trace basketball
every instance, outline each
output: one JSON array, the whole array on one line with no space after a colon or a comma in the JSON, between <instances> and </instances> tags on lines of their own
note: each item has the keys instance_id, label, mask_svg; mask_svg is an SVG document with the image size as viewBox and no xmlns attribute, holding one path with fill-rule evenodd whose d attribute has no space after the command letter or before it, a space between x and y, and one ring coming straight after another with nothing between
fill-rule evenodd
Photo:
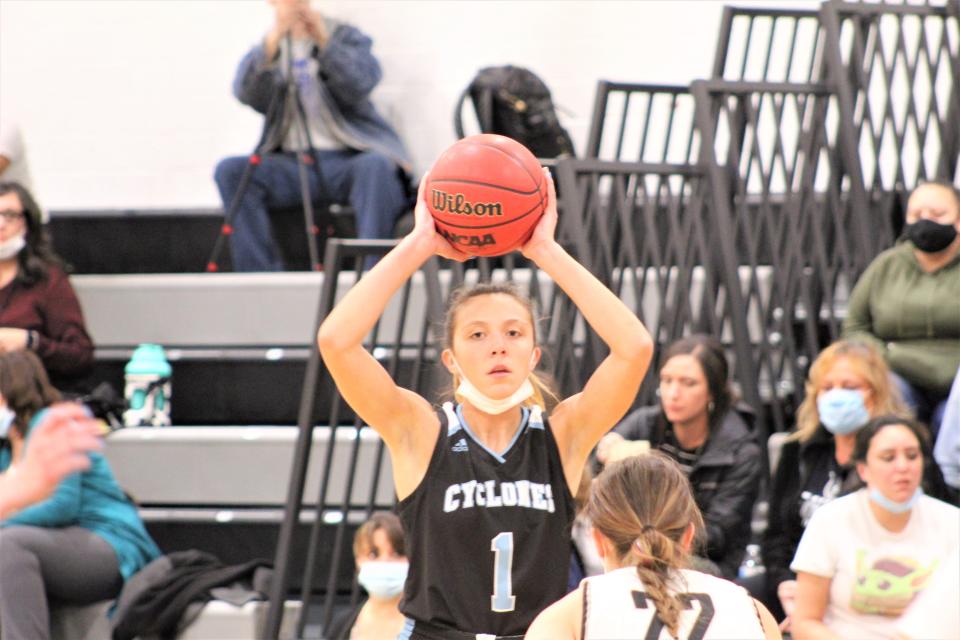
<instances>
[{"instance_id":1,"label":"basketball","mask_svg":"<svg viewBox=\"0 0 960 640\"><path fill-rule=\"evenodd\" d=\"M547 206L548 194L547 180L537 159L527 148L511 138L492 134L480 134L464 138L450 147L438 158L427 178L426 192L427 206L434 219L437 230L454 246L465 253L477 256L499 256L517 249L526 242Z\"/></svg>"}]
</instances>

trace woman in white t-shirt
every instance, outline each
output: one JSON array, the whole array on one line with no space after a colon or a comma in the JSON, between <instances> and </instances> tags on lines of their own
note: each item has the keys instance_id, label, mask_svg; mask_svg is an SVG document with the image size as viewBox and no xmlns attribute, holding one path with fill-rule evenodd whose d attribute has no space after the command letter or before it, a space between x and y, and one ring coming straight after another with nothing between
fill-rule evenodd
<instances>
[{"instance_id":1,"label":"woman in white t-shirt","mask_svg":"<svg viewBox=\"0 0 960 640\"><path fill-rule=\"evenodd\" d=\"M948 559L942 562L922 593L917 597L897 622L898 640L957 640L960 636L960 609L957 605L958 597L960 593L960 549L955 549Z\"/></svg>"},{"instance_id":2,"label":"woman in white t-shirt","mask_svg":"<svg viewBox=\"0 0 960 640\"><path fill-rule=\"evenodd\" d=\"M871 420L858 432L853 455L857 470L867 487L821 507L809 522L790 568L797 573L798 588L792 628L794 638L895 638L899 616L927 584L942 561L960 545L960 509L924 495L920 487L928 438L924 426L903 417L885 416Z\"/></svg>"},{"instance_id":3,"label":"woman in white t-shirt","mask_svg":"<svg viewBox=\"0 0 960 640\"><path fill-rule=\"evenodd\" d=\"M526 640L635 640L661 637L665 633L680 640L708 640L781 638L774 618L764 607L733 582L684 568L697 530L703 532L703 520L693 498L689 481L677 463L661 452L651 452L609 464L593 483L585 511L593 525L593 537L607 573L582 580L579 588L541 612L527 631Z\"/></svg>"}]
</instances>

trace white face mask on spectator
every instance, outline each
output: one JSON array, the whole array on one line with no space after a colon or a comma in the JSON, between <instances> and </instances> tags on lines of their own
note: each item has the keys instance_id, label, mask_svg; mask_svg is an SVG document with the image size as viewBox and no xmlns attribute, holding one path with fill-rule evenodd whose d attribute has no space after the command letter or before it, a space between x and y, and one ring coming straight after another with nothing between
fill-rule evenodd
<instances>
[{"instance_id":1,"label":"white face mask on spectator","mask_svg":"<svg viewBox=\"0 0 960 640\"><path fill-rule=\"evenodd\" d=\"M0 407L0 440L4 440L9 439L9 432L16 418L15 412L6 406Z\"/></svg>"},{"instance_id":2,"label":"white face mask on spectator","mask_svg":"<svg viewBox=\"0 0 960 640\"><path fill-rule=\"evenodd\" d=\"M3 242L0 242L0 260L7 260L16 257L22 249L26 246L25 233L22 233Z\"/></svg>"}]
</instances>

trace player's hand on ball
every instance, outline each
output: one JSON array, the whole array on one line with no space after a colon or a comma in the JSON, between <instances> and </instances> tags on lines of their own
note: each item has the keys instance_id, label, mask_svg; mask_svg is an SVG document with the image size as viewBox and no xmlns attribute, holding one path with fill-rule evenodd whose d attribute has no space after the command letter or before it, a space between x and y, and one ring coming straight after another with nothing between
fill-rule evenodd
<instances>
[{"instance_id":1,"label":"player's hand on ball","mask_svg":"<svg viewBox=\"0 0 960 640\"><path fill-rule=\"evenodd\" d=\"M538 251L555 243L555 232L558 220L556 189L549 169L543 168L544 176L547 181L548 189L548 199L545 210L527 242L520 249L523 255L532 260L536 260L535 256Z\"/></svg>"},{"instance_id":2,"label":"player's hand on ball","mask_svg":"<svg viewBox=\"0 0 960 640\"><path fill-rule=\"evenodd\" d=\"M427 174L420 181L415 209L415 226L411 234L426 243L431 249L433 253L445 258L462 262L472 257L455 248L437 232L434 219L427 207L425 196L426 192Z\"/></svg>"}]
</instances>

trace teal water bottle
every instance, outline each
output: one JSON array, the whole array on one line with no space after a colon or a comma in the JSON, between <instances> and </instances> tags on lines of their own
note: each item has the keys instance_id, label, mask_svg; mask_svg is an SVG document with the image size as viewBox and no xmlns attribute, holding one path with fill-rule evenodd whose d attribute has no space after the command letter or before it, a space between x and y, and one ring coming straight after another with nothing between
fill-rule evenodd
<instances>
[{"instance_id":1,"label":"teal water bottle","mask_svg":"<svg viewBox=\"0 0 960 640\"><path fill-rule=\"evenodd\" d=\"M130 360L125 367L125 396L127 408L124 412L124 424L129 427L140 426L167 426L171 424L170 414L171 380L172 368L166 357L162 346L154 344L141 344L135 350Z\"/></svg>"}]
</instances>

